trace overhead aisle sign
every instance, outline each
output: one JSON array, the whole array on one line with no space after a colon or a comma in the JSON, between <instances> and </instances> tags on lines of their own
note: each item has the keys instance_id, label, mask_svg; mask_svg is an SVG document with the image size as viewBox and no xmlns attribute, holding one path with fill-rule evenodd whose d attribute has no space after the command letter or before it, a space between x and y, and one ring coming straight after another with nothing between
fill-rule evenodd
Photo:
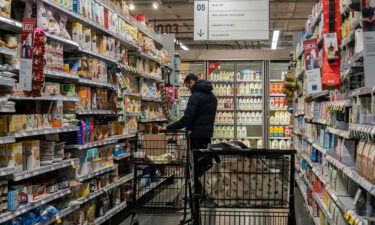
<instances>
[{"instance_id":1,"label":"overhead aisle sign","mask_svg":"<svg viewBox=\"0 0 375 225\"><path fill-rule=\"evenodd\" d=\"M194 3L194 40L269 40L269 0L234 0L230 1L216 0L196 0Z\"/></svg>"}]
</instances>

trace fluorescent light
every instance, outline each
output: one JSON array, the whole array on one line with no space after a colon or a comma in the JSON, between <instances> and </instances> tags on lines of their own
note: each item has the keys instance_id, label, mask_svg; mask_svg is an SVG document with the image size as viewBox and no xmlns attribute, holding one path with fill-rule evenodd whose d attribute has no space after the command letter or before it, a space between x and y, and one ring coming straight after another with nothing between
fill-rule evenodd
<instances>
[{"instance_id":1,"label":"fluorescent light","mask_svg":"<svg viewBox=\"0 0 375 225\"><path fill-rule=\"evenodd\" d=\"M184 50L189 50L189 48L188 47L184 45L180 45L180 47Z\"/></svg>"},{"instance_id":2,"label":"fluorescent light","mask_svg":"<svg viewBox=\"0 0 375 225\"><path fill-rule=\"evenodd\" d=\"M129 4L129 8L130 10L134 10L135 8L135 6L132 0L131 2L130 0Z\"/></svg>"},{"instance_id":3,"label":"fluorescent light","mask_svg":"<svg viewBox=\"0 0 375 225\"><path fill-rule=\"evenodd\" d=\"M154 1L152 5L154 9L158 9L159 7L159 3L156 1Z\"/></svg>"},{"instance_id":4,"label":"fluorescent light","mask_svg":"<svg viewBox=\"0 0 375 225\"><path fill-rule=\"evenodd\" d=\"M184 50L191 50L189 48L180 41L179 42L179 46Z\"/></svg>"},{"instance_id":5,"label":"fluorescent light","mask_svg":"<svg viewBox=\"0 0 375 225\"><path fill-rule=\"evenodd\" d=\"M273 31L273 35L271 49L276 49L277 47L279 37L280 33L280 30L275 30Z\"/></svg>"}]
</instances>

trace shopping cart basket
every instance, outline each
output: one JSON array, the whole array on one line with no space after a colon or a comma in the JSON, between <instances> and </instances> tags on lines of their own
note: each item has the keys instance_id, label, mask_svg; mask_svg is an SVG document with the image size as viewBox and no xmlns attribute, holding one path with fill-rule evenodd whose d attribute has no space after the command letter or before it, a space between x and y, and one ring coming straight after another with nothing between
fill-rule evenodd
<instances>
[{"instance_id":1,"label":"shopping cart basket","mask_svg":"<svg viewBox=\"0 0 375 225\"><path fill-rule=\"evenodd\" d=\"M196 150L193 152L194 182L194 203L192 208L194 217L194 225L295 225L294 196L294 170L295 150L256 150L248 149L246 150L232 150L228 151L214 150ZM202 165L197 164L199 159L208 155L215 156L219 156L220 161L213 166L210 170L204 172L199 178L196 174L202 174Z\"/></svg>"},{"instance_id":2,"label":"shopping cart basket","mask_svg":"<svg viewBox=\"0 0 375 225\"><path fill-rule=\"evenodd\" d=\"M133 202L138 203L137 211L146 214L155 214L159 215L168 214L172 212L186 212L187 186L186 174L187 160L189 152L187 150L189 146L188 136L185 131L172 132L166 131L161 133L139 133L138 138L134 164L134 179Z\"/></svg>"}]
</instances>

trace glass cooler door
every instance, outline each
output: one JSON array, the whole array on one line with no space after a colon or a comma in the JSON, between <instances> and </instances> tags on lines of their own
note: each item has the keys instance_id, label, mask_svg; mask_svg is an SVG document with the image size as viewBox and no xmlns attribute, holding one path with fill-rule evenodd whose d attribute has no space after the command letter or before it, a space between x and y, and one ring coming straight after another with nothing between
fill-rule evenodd
<instances>
[{"instance_id":1,"label":"glass cooler door","mask_svg":"<svg viewBox=\"0 0 375 225\"><path fill-rule=\"evenodd\" d=\"M236 68L237 72L236 81L236 134L237 140L241 141L251 148L263 148L263 117L264 113L263 110L264 94L263 90L264 76L264 62L260 61L255 61L253 62L245 62L237 63Z\"/></svg>"},{"instance_id":2,"label":"glass cooler door","mask_svg":"<svg viewBox=\"0 0 375 225\"><path fill-rule=\"evenodd\" d=\"M211 81L213 85L215 94L218 100L218 104L215 123L214 130L214 136L212 139L212 143L227 142L235 139L235 109L234 102L235 92L234 94L235 78L234 74L235 68L235 64L227 62L208 62L208 73L207 80Z\"/></svg>"}]
</instances>

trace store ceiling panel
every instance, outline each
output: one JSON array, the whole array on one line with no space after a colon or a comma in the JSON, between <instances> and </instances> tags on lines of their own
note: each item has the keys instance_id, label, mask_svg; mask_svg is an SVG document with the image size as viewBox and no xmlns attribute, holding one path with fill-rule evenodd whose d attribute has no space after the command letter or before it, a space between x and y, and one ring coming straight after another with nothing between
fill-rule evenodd
<instances>
[{"instance_id":1,"label":"store ceiling panel","mask_svg":"<svg viewBox=\"0 0 375 225\"><path fill-rule=\"evenodd\" d=\"M272 41L220 41L198 42L193 40L193 26L194 22L193 7L193 0L163 0L158 2L162 5L157 9L152 8L153 0L134 0L135 8L131 14L143 14L147 16L149 20L160 30L167 33L174 33L178 41L180 41L190 49L247 49L270 48ZM316 0L275 0L270 2L270 39L272 39L272 30L281 30L281 32L278 44L278 48L293 48L293 36L303 31L307 16L311 14L311 10Z\"/></svg>"}]
</instances>

